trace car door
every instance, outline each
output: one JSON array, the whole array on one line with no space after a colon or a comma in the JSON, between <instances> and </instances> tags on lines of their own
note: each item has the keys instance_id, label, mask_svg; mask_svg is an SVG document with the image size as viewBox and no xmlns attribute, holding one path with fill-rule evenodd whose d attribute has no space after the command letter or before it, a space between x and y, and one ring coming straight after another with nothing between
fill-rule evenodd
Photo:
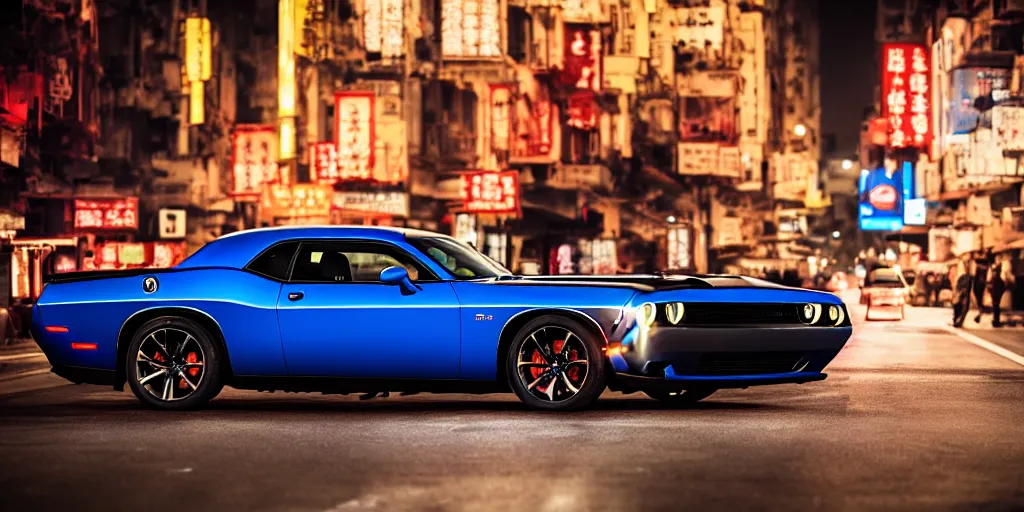
<instances>
[{"instance_id":1,"label":"car door","mask_svg":"<svg viewBox=\"0 0 1024 512\"><path fill-rule=\"evenodd\" d=\"M288 282L283 285L278 301L278 312L284 352L290 375L362 378L402 378L443 379L458 377L460 357L459 303L451 284L441 280L401 248L389 243L370 241L308 241L301 244ZM380 270L398 264L407 269L416 288L414 293L404 294L399 286L380 282Z\"/></svg>"}]
</instances>

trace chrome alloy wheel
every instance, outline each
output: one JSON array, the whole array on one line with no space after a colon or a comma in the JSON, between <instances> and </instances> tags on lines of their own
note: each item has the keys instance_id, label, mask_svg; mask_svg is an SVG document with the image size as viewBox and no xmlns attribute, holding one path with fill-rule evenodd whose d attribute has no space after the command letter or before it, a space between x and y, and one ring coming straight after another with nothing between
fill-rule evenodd
<instances>
[{"instance_id":1,"label":"chrome alloy wheel","mask_svg":"<svg viewBox=\"0 0 1024 512\"><path fill-rule=\"evenodd\" d=\"M139 386L159 400L168 401L182 400L193 394L202 383L205 373L206 355L200 343L189 333L178 328L167 327L154 330L145 337L140 344L136 359L136 373Z\"/></svg>"},{"instance_id":2,"label":"chrome alloy wheel","mask_svg":"<svg viewBox=\"0 0 1024 512\"><path fill-rule=\"evenodd\" d=\"M580 391L589 374L588 351L586 343L577 335L567 328L556 326L546 326L538 329L530 334L522 345L518 355L518 377L528 392L538 399L550 402L561 402L572 398Z\"/></svg>"}]
</instances>

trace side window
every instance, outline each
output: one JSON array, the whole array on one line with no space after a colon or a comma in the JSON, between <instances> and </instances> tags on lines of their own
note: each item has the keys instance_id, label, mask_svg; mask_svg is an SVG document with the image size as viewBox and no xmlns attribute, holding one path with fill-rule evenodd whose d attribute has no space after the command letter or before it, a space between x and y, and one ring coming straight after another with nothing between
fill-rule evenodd
<instances>
[{"instance_id":1,"label":"side window","mask_svg":"<svg viewBox=\"0 0 1024 512\"><path fill-rule=\"evenodd\" d=\"M299 242L287 242L274 246L259 256L247 266L248 270L272 279L281 280L287 280L289 267L292 259L299 245Z\"/></svg>"},{"instance_id":2,"label":"side window","mask_svg":"<svg viewBox=\"0 0 1024 512\"><path fill-rule=\"evenodd\" d=\"M303 243L297 257L291 280L301 282L356 282L371 283L379 281L381 271L391 266L403 266L408 272L411 280L433 280L432 276L420 265L398 250L383 244L361 243L312 243Z\"/></svg>"}]
</instances>

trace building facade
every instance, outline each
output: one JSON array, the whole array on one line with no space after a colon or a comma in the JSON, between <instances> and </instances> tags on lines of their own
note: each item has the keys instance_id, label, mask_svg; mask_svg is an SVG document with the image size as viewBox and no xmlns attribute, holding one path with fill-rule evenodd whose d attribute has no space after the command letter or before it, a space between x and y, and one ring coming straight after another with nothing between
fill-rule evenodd
<instances>
[{"instance_id":1,"label":"building facade","mask_svg":"<svg viewBox=\"0 0 1024 512\"><path fill-rule=\"evenodd\" d=\"M41 288L42 266L56 259L60 270L172 265L216 237L234 230L273 225L331 223L409 226L452 234L514 270L529 274L605 274L662 270L746 272L800 267L807 254L808 222L826 206L818 186L820 148L816 3L788 0L150 0L139 10L131 0L63 1L22 0L13 4L4 47L29 49L26 59L4 53L3 168L0 221L8 296L30 302Z\"/></svg>"}]
</instances>

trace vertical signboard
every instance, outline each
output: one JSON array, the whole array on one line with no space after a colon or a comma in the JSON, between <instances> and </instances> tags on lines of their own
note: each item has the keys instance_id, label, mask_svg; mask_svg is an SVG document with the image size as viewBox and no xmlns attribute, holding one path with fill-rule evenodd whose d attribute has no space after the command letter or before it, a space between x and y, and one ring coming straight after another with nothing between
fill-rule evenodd
<instances>
[{"instance_id":1,"label":"vertical signboard","mask_svg":"<svg viewBox=\"0 0 1024 512\"><path fill-rule=\"evenodd\" d=\"M342 178L347 177L354 179L370 179L374 163L375 134L374 105L375 93L367 91L343 91L335 93L335 138L337 149L336 159L337 171Z\"/></svg>"},{"instance_id":2,"label":"vertical signboard","mask_svg":"<svg viewBox=\"0 0 1024 512\"><path fill-rule=\"evenodd\" d=\"M927 148L930 144L932 136L931 121L930 56L924 45L904 43L885 43L883 47L882 70L882 116L889 121L889 145L894 148L914 147Z\"/></svg>"}]
</instances>

